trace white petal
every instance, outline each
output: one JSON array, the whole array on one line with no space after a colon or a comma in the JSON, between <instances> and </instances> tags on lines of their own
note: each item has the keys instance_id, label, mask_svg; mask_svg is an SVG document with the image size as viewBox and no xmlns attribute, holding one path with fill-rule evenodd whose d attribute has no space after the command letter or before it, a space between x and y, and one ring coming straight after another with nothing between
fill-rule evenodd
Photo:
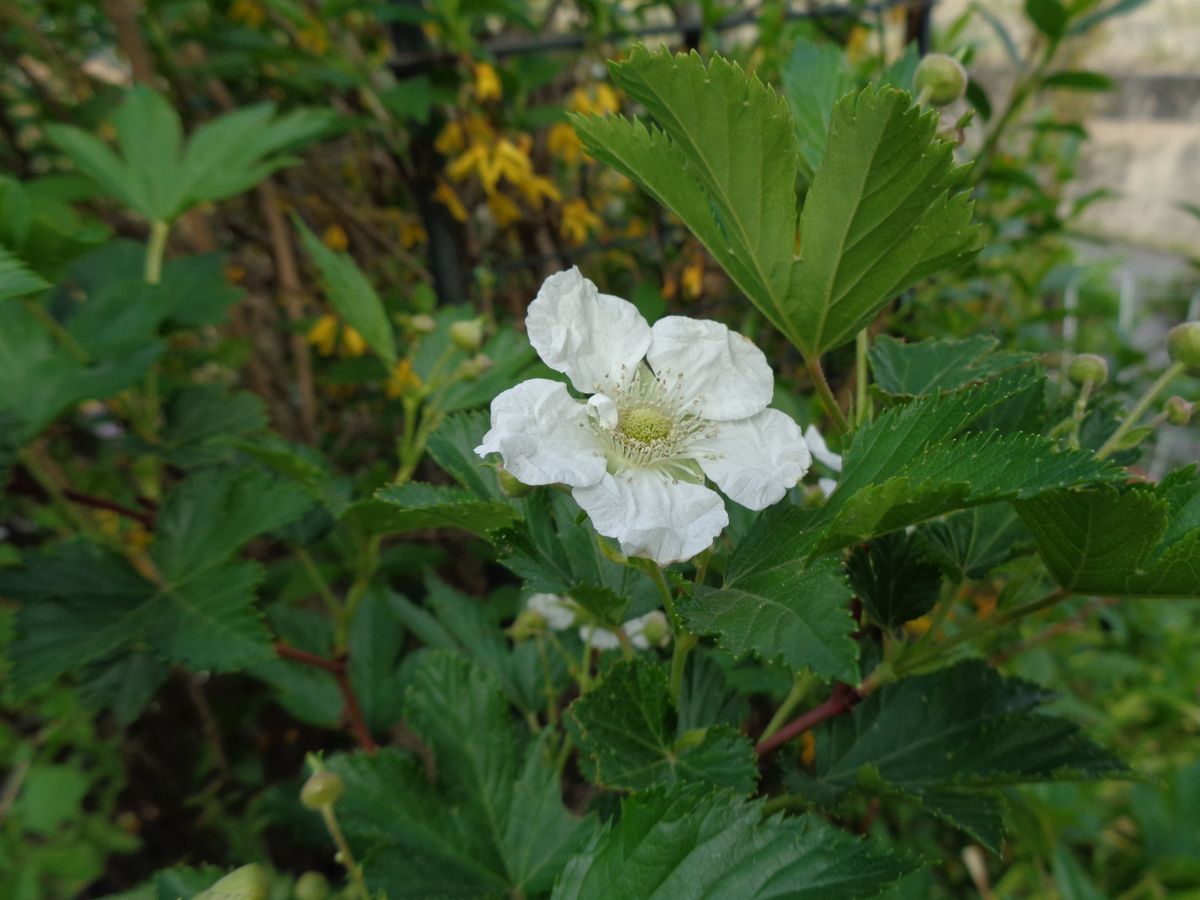
<instances>
[{"instance_id":1,"label":"white petal","mask_svg":"<svg viewBox=\"0 0 1200 900\"><path fill-rule=\"evenodd\" d=\"M582 626L579 631L580 638L594 649L601 650L608 650L617 648L621 643L615 632L602 628L590 626Z\"/></svg>"},{"instance_id":2,"label":"white petal","mask_svg":"<svg viewBox=\"0 0 1200 900\"><path fill-rule=\"evenodd\" d=\"M548 277L527 310L526 324L529 340L544 362L551 368L566 374L576 389L583 393L596 393L608 377L615 384L622 378L622 366L630 374L644 357L651 341L650 327L634 305L616 296L600 294L594 284L574 268Z\"/></svg>"},{"instance_id":3,"label":"white petal","mask_svg":"<svg viewBox=\"0 0 1200 900\"><path fill-rule=\"evenodd\" d=\"M619 413L616 403L605 394L597 393L590 397L587 402L588 414L598 423L609 430L615 429L619 420Z\"/></svg>"},{"instance_id":4,"label":"white petal","mask_svg":"<svg viewBox=\"0 0 1200 900\"><path fill-rule=\"evenodd\" d=\"M763 509L781 500L788 489L797 484L811 466L811 457L800 428L788 415L769 407L748 419L715 423L716 434L711 437L701 437L689 447L689 452L694 453L702 469L733 501L754 510Z\"/></svg>"},{"instance_id":5,"label":"white petal","mask_svg":"<svg viewBox=\"0 0 1200 900\"><path fill-rule=\"evenodd\" d=\"M830 478L818 478L818 486L822 493L827 498L837 489L837 481Z\"/></svg>"},{"instance_id":6,"label":"white petal","mask_svg":"<svg viewBox=\"0 0 1200 900\"><path fill-rule=\"evenodd\" d=\"M546 379L530 379L498 395L491 404L491 428L475 451L481 457L493 452L500 452L506 469L521 482L531 485L563 483L573 486L593 485L604 475L607 465L600 445L590 425L585 405L570 396L565 385Z\"/></svg>"},{"instance_id":7,"label":"white petal","mask_svg":"<svg viewBox=\"0 0 1200 900\"><path fill-rule=\"evenodd\" d=\"M530 596L526 605L527 609L542 615L550 629L556 631L561 631L572 626L576 617L576 609L572 602L561 596L553 594L538 593Z\"/></svg>"},{"instance_id":8,"label":"white petal","mask_svg":"<svg viewBox=\"0 0 1200 900\"><path fill-rule=\"evenodd\" d=\"M836 472L840 472L842 467L842 456L831 451L821 433L815 425L809 425L804 434L804 438L814 458L827 467Z\"/></svg>"},{"instance_id":9,"label":"white petal","mask_svg":"<svg viewBox=\"0 0 1200 900\"><path fill-rule=\"evenodd\" d=\"M689 559L710 546L729 521L721 497L708 488L697 484L674 481L669 477L653 470L630 469L618 476L606 475L594 486L573 489L573 496L590 517L593 525L600 534L617 539L624 554L631 556L649 557L662 564Z\"/></svg>"},{"instance_id":10,"label":"white petal","mask_svg":"<svg viewBox=\"0 0 1200 900\"><path fill-rule=\"evenodd\" d=\"M686 399L698 398L696 407L690 410L703 419L722 420L745 418L763 410L771 400L773 391L773 374L763 352L747 338L717 322L677 316L669 316L658 320L652 328L653 339L646 358L653 370L673 389L678 383Z\"/></svg>"},{"instance_id":11,"label":"white petal","mask_svg":"<svg viewBox=\"0 0 1200 900\"><path fill-rule=\"evenodd\" d=\"M665 636L663 643L667 643L670 633L666 616L661 610L653 610L643 616L637 617L624 623L623 627L633 647L640 650L650 649L650 641L645 632L646 626L653 621Z\"/></svg>"}]
</instances>

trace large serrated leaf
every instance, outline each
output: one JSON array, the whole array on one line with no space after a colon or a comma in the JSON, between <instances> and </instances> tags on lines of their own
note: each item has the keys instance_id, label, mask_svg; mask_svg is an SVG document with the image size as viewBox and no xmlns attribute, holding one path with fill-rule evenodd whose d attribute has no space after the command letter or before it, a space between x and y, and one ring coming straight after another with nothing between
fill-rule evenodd
<instances>
[{"instance_id":1,"label":"large serrated leaf","mask_svg":"<svg viewBox=\"0 0 1200 900\"><path fill-rule=\"evenodd\" d=\"M795 671L809 669L819 676L852 682L857 680L858 646L850 636L855 627L848 605L852 595L836 557L825 557L807 565L800 559L779 565L739 576L735 570L722 588L697 588L694 597L681 601L678 610L692 632L716 636L719 646L736 656L752 654L766 661L781 661Z\"/></svg>"},{"instance_id":2,"label":"large serrated leaf","mask_svg":"<svg viewBox=\"0 0 1200 900\"><path fill-rule=\"evenodd\" d=\"M1038 781L1119 776L1128 772L1116 757L1087 739L1073 723L1034 712L1053 695L1029 682L1003 677L979 661L968 662L889 685L860 702L849 716L833 720L818 734L814 781L800 781L799 789L823 801L863 784L909 796L998 851L1000 842L1000 808L995 789L1005 785ZM964 792L975 795L979 809L973 808Z\"/></svg>"},{"instance_id":3,"label":"large serrated leaf","mask_svg":"<svg viewBox=\"0 0 1200 900\"><path fill-rule=\"evenodd\" d=\"M0 302L33 293L49 287L48 283L38 275L27 268L23 262L0 245Z\"/></svg>"},{"instance_id":4,"label":"large serrated leaf","mask_svg":"<svg viewBox=\"0 0 1200 900\"><path fill-rule=\"evenodd\" d=\"M762 818L762 801L746 801L727 792L708 793L689 787L636 794L622 803L621 816L570 862L554 890L551 900L609 900L616 897L644 900L750 900L787 897L791 900L849 900L874 896L919 865L914 860L882 851L814 818Z\"/></svg>"},{"instance_id":5,"label":"large serrated leaf","mask_svg":"<svg viewBox=\"0 0 1200 900\"><path fill-rule=\"evenodd\" d=\"M682 733L678 729L678 714L670 697L666 675L661 667L644 659L618 663L611 667L598 685L571 705L564 719L580 752L580 764L586 776L596 783L609 788L637 790L684 781L697 781L749 793L757 780L756 756L749 740L729 727L715 726Z\"/></svg>"},{"instance_id":6,"label":"large serrated leaf","mask_svg":"<svg viewBox=\"0 0 1200 900\"><path fill-rule=\"evenodd\" d=\"M811 183L824 155L831 120L837 101L855 88L855 80L839 47L829 43L818 44L801 39L796 41L782 70L782 86L793 116L799 154L799 168L806 182Z\"/></svg>"},{"instance_id":7,"label":"large serrated leaf","mask_svg":"<svg viewBox=\"0 0 1200 900\"><path fill-rule=\"evenodd\" d=\"M473 492L464 488L415 482L399 486L387 486L376 492L374 499L357 502L345 511L343 518L374 534L402 533L422 529L449 527L458 528L486 538L491 532L511 526L518 511L503 499L482 500Z\"/></svg>"},{"instance_id":8,"label":"large serrated leaf","mask_svg":"<svg viewBox=\"0 0 1200 900\"><path fill-rule=\"evenodd\" d=\"M876 387L893 396L914 396L958 389L972 382L984 381L1010 369L1030 362L1034 358L1030 354L1015 352L996 352L997 339L984 335L955 340L930 338L916 343L909 344L881 334L871 348L869 356Z\"/></svg>"},{"instance_id":9,"label":"large serrated leaf","mask_svg":"<svg viewBox=\"0 0 1200 900\"><path fill-rule=\"evenodd\" d=\"M1200 481L1195 480L1194 470L1188 470L1170 484L1155 488L1136 486L1123 491L1113 487L1074 491L1058 491L1016 503L1017 512L1036 539L1040 553L1055 580L1064 588L1073 592L1128 596L1200 597Z\"/></svg>"}]
</instances>

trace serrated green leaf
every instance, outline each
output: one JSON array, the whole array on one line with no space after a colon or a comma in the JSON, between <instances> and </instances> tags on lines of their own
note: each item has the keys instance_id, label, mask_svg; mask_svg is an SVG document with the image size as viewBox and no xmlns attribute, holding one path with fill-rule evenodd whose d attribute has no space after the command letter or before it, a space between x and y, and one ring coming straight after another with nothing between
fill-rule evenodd
<instances>
[{"instance_id":1,"label":"serrated green leaf","mask_svg":"<svg viewBox=\"0 0 1200 900\"><path fill-rule=\"evenodd\" d=\"M352 522L372 534L402 533L422 529L449 527L458 528L487 539L492 532L512 525L518 511L504 500L482 500L466 488L412 482L401 486L387 486L377 491L373 499L355 503L344 512L343 519Z\"/></svg>"},{"instance_id":2,"label":"serrated green leaf","mask_svg":"<svg viewBox=\"0 0 1200 900\"><path fill-rule=\"evenodd\" d=\"M1032 533L1048 569L1061 586L1073 592L1120 596L1200 597L1200 523L1195 520L1200 501L1178 502L1185 486L1173 481L1167 490L1136 486L1123 490L1113 487L1074 491L1058 491L1015 503L1018 514ZM1174 494L1178 503L1174 510L1167 499Z\"/></svg>"},{"instance_id":3,"label":"serrated green leaf","mask_svg":"<svg viewBox=\"0 0 1200 900\"><path fill-rule=\"evenodd\" d=\"M257 395L244 391L231 393L222 385L189 385L172 395L167 406L162 451L164 457L174 465L191 466L216 463L229 453L238 437L265 429L267 422L265 404Z\"/></svg>"},{"instance_id":4,"label":"serrated green leaf","mask_svg":"<svg viewBox=\"0 0 1200 900\"><path fill-rule=\"evenodd\" d=\"M1034 712L1053 695L1028 681L1004 678L979 661L968 662L889 685L860 702L849 716L834 719L818 733L814 780L809 786L800 781L800 791L810 790L820 799L823 790L841 794L859 785L873 785L910 797L951 822L997 851L1002 834L997 830L1000 811L992 791L1005 785L1038 781L1122 776L1128 771L1116 757L1087 739L1073 723ZM983 810L973 810L963 792L982 793Z\"/></svg>"},{"instance_id":5,"label":"serrated green leaf","mask_svg":"<svg viewBox=\"0 0 1200 900\"><path fill-rule=\"evenodd\" d=\"M858 645L849 637L855 626L848 607L852 594L836 557L826 557L805 565L803 560L792 560L779 566L741 574L734 569L722 588L697 587L694 597L679 601L679 611L691 632L716 636L719 646L735 656L752 654L766 662L781 661L794 671L809 669L822 678L835 678L850 682L857 681Z\"/></svg>"},{"instance_id":6,"label":"serrated green leaf","mask_svg":"<svg viewBox=\"0 0 1200 900\"><path fill-rule=\"evenodd\" d=\"M478 498L486 500L506 500L500 488L493 468L486 465L474 451L489 428L489 415L485 410L452 414L444 419L429 437L427 443L427 450L441 468L455 478L462 486L471 490Z\"/></svg>"},{"instance_id":7,"label":"serrated green leaf","mask_svg":"<svg viewBox=\"0 0 1200 900\"><path fill-rule=\"evenodd\" d=\"M761 801L748 802L727 792L705 794L693 786L637 794L623 801L620 818L571 861L552 894L552 900L608 900L615 897L636 897L644 900L717 900L721 898L790 898L794 900L850 900L874 896L919 865L914 860L875 850L868 844L814 818L763 818Z\"/></svg>"},{"instance_id":8,"label":"serrated green leaf","mask_svg":"<svg viewBox=\"0 0 1200 900\"><path fill-rule=\"evenodd\" d=\"M915 536L923 548L925 556L940 566L946 575L956 581L982 578L990 571L1032 546L1032 537L1009 503L996 503L983 505L959 512L920 527Z\"/></svg>"},{"instance_id":9,"label":"serrated green leaf","mask_svg":"<svg viewBox=\"0 0 1200 900\"><path fill-rule=\"evenodd\" d=\"M0 302L34 293L50 286L46 281L26 267L24 263L2 246L0 246Z\"/></svg>"},{"instance_id":10,"label":"serrated green leaf","mask_svg":"<svg viewBox=\"0 0 1200 900\"><path fill-rule=\"evenodd\" d=\"M666 674L660 666L645 659L618 662L607 670L599 684L569 706L564 720L580 753L580 765L586 777L607 788L636 790L688 781L702 782L747 793L752 791L758 775L754 748L746 737L723 725L681 732L678 727L678 714L671 700Z\"/></svg>"},{"instance_id":11,"label":"serrated green leaf","mask_svg":"<svg viewBox=\"0 0 1200 900\"><path fill-rule=\"evenodd\" d=\"M985 381L1003 372L1032 361L1033 355L1019 352L996 352L997 339L983 335L956 340L930 338L913 344L908 344L885 335L880 335L868 353L876 387L890 395L908 397L955 390L974 382Z\"/></svg>"},{"instance_id":12,"label":"serrated green leaf","mask_svg":"<svg viewBox=\"0 0 1200 900\"><path fill-rule=\"evenodd\" d=\"M858 547L848 558L847 567L850 583L865 612L872 621L887 628L893 628L923 615L930 610L940 594L942 583L940 570L922 559L919 541L902 531L872 539L868 545Z\"/></svg>"},{"instance_id":13,"label":"serrated green leaf","mask_svg":"<svg viewBox=\"0 0 1200 900\"><path fill-rule=\"evenodd\" d=\"M395 340L392 325L382 301L365 275L348 254L335 252L318 239L299 218L294 216L293 221L306 251L318 268L325 296L344 321L359 332L368 345L379 357L389 371L396 366L397 359Z\"/></svg>"},{"instance_id":14,"label":"serrated green leaf","mask_svg":"<svg viewBox=\"0 0 1200 900\"><path fill-rule=\"evenodd\" d=\"M795 43L781 72L783 91L792 113L799 152L799 168L806 182L811 183L823 157L833 111L837 101L855 87L855 80L839 47L832 44L817 44L801 39Z\"/></svg>"}]
</instances>

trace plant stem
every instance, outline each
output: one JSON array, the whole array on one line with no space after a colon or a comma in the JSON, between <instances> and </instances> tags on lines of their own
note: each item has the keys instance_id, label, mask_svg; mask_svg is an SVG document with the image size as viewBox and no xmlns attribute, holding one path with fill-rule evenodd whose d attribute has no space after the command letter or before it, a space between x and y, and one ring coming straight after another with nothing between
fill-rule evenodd
<instances>
[{"instance_id":1,"label":"plant stem","mask_svg":"<svg viewBox=\"0 0 1200 900\"><path fill-rule=\"evenodd\" d=\"M1091 379L1086 379L1080 389L1079 395L1074 406L1068 438L1068 448L1074 450L1078 450L1080 446L1079 437L1080 428L1086 412L1087 406L1094 383Z\"/></svg>"},{"instance_id":2,"label":"plant stem","mask_svg":"<svg viewBox=\"0 0 1200 900\"><path fill-rule=\"evenodd\" d=\"M1149 406L1168 384L1185 371L1186 367L1183 362L1176 362L1169 366L1141 397L1131 412L1123 419L1121 424L1095 453L1096 459L1103 460L1117 450L1122 439L1141 417Z\"/></svg>"},{"instance_id":3,"label":"plant stem","mask_svg":"<svg viewBox=\"0 0 1200 900\"><path fill-rule=\"evenodd\" d=\"M160 283L166 244L170 229L169 222L156 221L151 224L151 230L147 245L144 267L144 279L147 284L156 285Z\"/></svg>"},{"instance_id":4,"label":"plant stem","mask_svg":"<svg viewBox=\"0 0 1200 900\"><path fill-rule=\"evenodd\" d=\"M829 719L848 712L859 699L859 693L847 685L839 682L835 686L830 696L823 703L784 726L772 735L761 740L756 746L756 752L760 757L766 755L785 743Z\"/></svg>"},{"instance_id":5,"label":"plant stem","mask_svg":"<svg viewBox=\"0 0 1200 900\"><path fill-rule=\"evenodd\" d=\"M321 597L331 615L335 621L342 615L342 605L333 593L310 553L304 547L298 547L295 551L296 557L301 563L311 583Z\"/></svg>"},{"instance_id":6,"label":"plant stem","mask_svg":"<svg viewBox=\"0 0 1200 900\"><path fill-rule=\"evenodd\" d=\"M815 357L806 362L807 369L825 409L833 421L837 433L842 434L850 430L850 423L841 409L828 383L819 358Z\"/></svg>"},{"instance_id":7,"label":"plant stem","mask_svg":"<svg viewBox=\"0 0 1200 900\"><path fill-rule=\"evenodd\" d=\"M856 375L855 388L856 394L854 411L855 415L855 428L860 427L870 419L870 411L868 407L868 334L865 328L858 332L856 339Z\"/></svg>"},{"instance_id":8,"label":"plant stem","mask_svg":"<svg viewBox=\"0 0 1200 900\"><path fill-rule=\"evenodd\" d=\"M659 590L666 612L674 633L673 651L670 680L670 691L673 700L677 705L682 685L687 656L698 641L698 637L686 631L676 609L672 592L661 567L652 561L644 560L639 564L650 576Z\"/></svg>"},{"instance_id":9,"label":"plant stem","mask_svg":"<svg viewBox=\"0 0 1200 900\"><path fill-rule=\"evenodd\" d=\"M777 732L787 720L813 684L815 679L810 672L794 674L793 685L760 737L760 742L769 738Z\"/></svg>"},{"instance_id":10,"label":"plant stem","mask_svg":"<svg viewBox=\"0 0 1200 900\"><path fill-rule=\"evenodd\" d=\"M338 822L333 805L326 805L320 809L328 831L338 850L336 858L346 870L354 886L354 892L363 900L370 900L370 895L365 883L361 867L355 864L351 851Z\"/></svg>"},{"instance_id":11,"label":"plant stem","mask_svg":"<svg viewBox=\"0 0 1200 900\"><path fill-rule=\"evenodd\" d=\"M371 735L349 676L348 658L344 656L332 660L297 648L283 641L276 641L274 647L276 654L282 659L292 661L325 671L334 677L343 698L343 713L347 720L351 732L359 744L367 753L374 754L378 749L378 745Z\"/></svg>"}]
</instances>

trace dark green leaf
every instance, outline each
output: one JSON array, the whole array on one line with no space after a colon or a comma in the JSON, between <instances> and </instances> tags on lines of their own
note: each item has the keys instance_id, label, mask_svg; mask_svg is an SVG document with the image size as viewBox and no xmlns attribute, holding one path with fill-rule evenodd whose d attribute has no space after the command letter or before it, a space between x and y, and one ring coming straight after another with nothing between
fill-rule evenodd
<instances>
[{"instance_id":1,"label":"dark green leaf","mask_svg":"<svg viewBox=\"0 0 1200 900\"><path fill-rule=\"evenodd\" d=\"M1064 88L1085 91L1107 91L1113 88L1113 80L1107 76L1097 72L1082 70L1077 71L1071 70L1057 72L1047 77L1043 82L1043 86L1049 88Z\"/></svg>"},{"instance_id":2,"label":"dark green leaf","mask_svg":"<svg viewBox=\"0 0 1200 900\"><path fill-rule=\"evenodd\" d=\"M1032 362L1032 355L1018 352L996 352L997 339L983 335L958 340L928 339L910 345L885 335L879 335L869 353L871 368L876 384L883 391L894 396L913 396L955 390L971 383L989 379L1005 371Z\"/></svg>"},{"instance_id":3,"label":"dark green leaf","mask_svg":"<svg viewBox=\"0 0 1200 900\"><path fill-rule=\"evenodd\" d=\"M942 581L940 570L921 559L920 543L906 532L900 531L872 539L867 545L856 548L847 561L847 569L851 585L871 620L887 628L892 628L923 615L931 609L940 594Z\"/></svg>"},{"instance_id":4,"label":"dark green leaf","mask_svg":"<svg viewBox=\"0 0 1200 900\"><path fill-rule=\"evenodd\" d=\"M373 500L361 501L347 509L343 518L356 524L373 534L401 533L423 529L449 527L458 528L486 538L491 532L511 526L518 511L504 499L481 500L469 489L411 482L402 486L389 485L377 491Z\"/></svg>"},{"instance_id":5,"label":"dark green leaf","mask_svg":"<svg viewBox=\"0 0 1200 900\"><path fill-rule=\"evenodd\" d=\"M50 287L46 281L26 267L24 263L2 246L0 246L0 302L33 293Z\"/></svg>"},{"instance_id":6,"label":"dark green leaf","mask_svg":"<svg viewBox=\"0 0 1200 900\"><path fill-rule=\"evenodd\" d=\"M1060 0L1025 0L1025 12L1039 31L1053 42L1059 41L1064 34L1068 21L1068 13Z\"/></svg>"},{"instance_id":7,"label":"dark green leaf","mask_svg":"<svg viewBox=\"0 0 1200 900\"><path fill-rule=\"evenodd\" d=\"M927 557L938 564L946 575L956 581L982 578L989 572L1032 545L1032 537L1009 503L994 503L959 512L920 527L916 535Z\"/></svg>"}]
</instances>

